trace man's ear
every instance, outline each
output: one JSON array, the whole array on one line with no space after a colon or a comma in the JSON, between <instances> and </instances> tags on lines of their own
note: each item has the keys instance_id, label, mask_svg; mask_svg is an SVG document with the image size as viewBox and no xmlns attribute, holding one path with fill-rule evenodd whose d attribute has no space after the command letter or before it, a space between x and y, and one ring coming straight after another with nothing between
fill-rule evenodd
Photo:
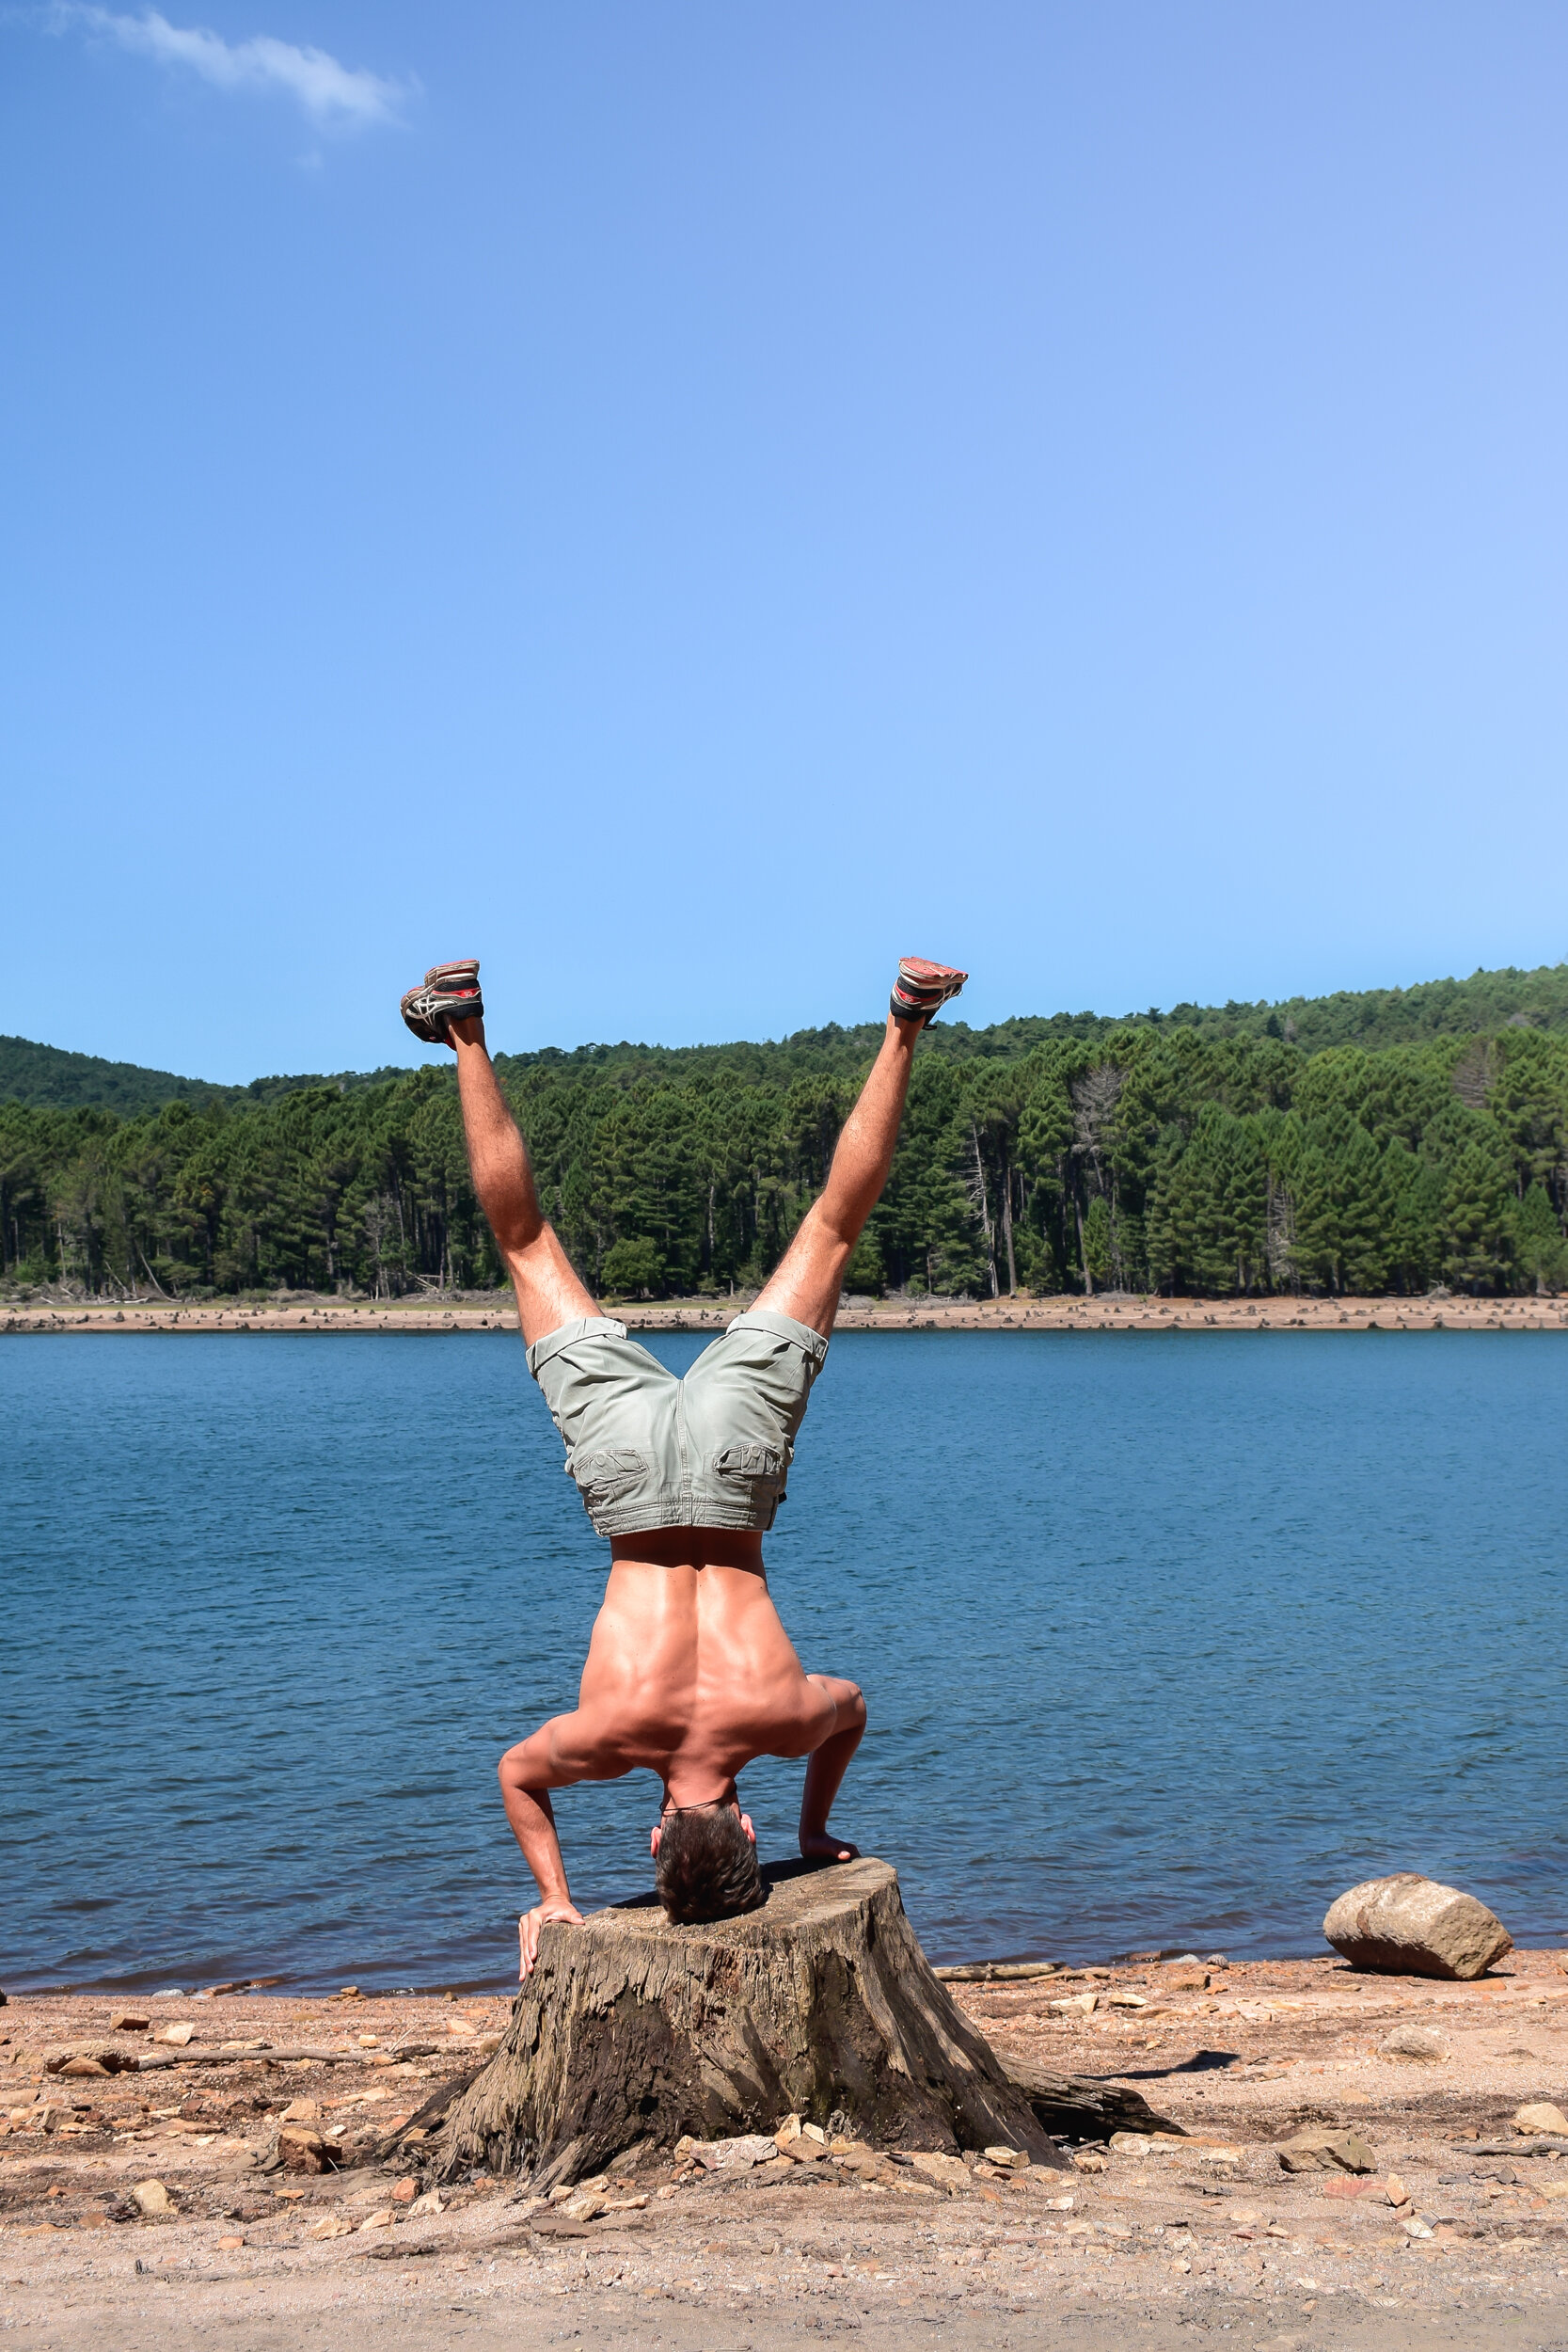
<instances>
[{"instance_id":1,"label":"man's ear","mask_svg":"<svg viewBox=\"0 0 1568 2352\"><path fill-rule=\"evenodd\" d=\"M659 1851L661 1836L661 1827L656 1824L651 1831L650 1839L650 1855L656 1858Z\"/></svg>"},{"instance_id":2,"label":"man's ear","mask_svg":"<svg viewBox=\"0 0 1568 2352\"><path fill-rule=\"evenodd\" d=\"M741 1826L754 1848L756 1841L755 1832L751 1817L743 1812L740 1816Z\"/></svg>"}]
</instances>

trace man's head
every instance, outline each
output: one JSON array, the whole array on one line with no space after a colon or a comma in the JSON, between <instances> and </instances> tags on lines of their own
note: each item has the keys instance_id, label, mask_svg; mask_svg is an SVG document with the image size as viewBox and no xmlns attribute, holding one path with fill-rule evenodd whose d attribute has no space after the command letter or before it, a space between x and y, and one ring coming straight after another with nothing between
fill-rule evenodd
<instances>
[{"instance_id":1,"label":"man's head","mask_svg":"<svg viewBox=\"0 0 1568 2352\"><path fill-rule=\"evenodd\" d=\"M739 1811L738 1800L732 1798L693 1806L666 1805L652 1837L657 1892L667 1915L677 1924L716 1920L748 1912L761 1901L763 1893L752 1821Z\"/></svg>"}]
</instances>

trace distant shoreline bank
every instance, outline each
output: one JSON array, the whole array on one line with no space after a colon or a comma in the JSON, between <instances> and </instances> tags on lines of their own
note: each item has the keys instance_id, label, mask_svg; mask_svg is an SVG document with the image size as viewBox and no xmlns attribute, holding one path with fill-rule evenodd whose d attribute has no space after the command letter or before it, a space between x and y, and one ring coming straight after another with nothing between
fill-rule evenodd
<instances>
[{"instance_id":1,"label":"distant shoreline bank","mask_svg":"<svg viewBox=\"0 0 1568 2352\"><path fill-rule=\"evenodd\" d=\"M994 1300L894 1299L846 1305L838 1314L836 1331L1279 1331L1568 1330L1568 1295L1532 1298L1387 1297L1323 1299L1223 1299L1106 1296L1004 1297ZM159 1301L58 1305L30 1304L0 1309L0 1335L261 1332L334 1335L517 1332L516 1310L507 1301L447 1303L426 1299L356 1304L339 1299L257 1305ZM614 1305L611 1311L634 1332L719 1333L747 1302L736 1298Z\"/></svg>"}]
</instances>

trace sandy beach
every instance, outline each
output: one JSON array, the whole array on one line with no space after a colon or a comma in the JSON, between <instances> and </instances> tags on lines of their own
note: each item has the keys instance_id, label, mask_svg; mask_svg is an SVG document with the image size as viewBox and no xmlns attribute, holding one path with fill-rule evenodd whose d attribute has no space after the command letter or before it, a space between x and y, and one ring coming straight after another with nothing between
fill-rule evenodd
<instances>
[{"instance_id":1,"label":"sandy beach","mask_svg":"<svg viewBox=\"0 0 1568 2352\"><path fill-rule=\"evenodd\" d=\"M1526 1950L1468 1986L1362 1975L1337 1959L1203 1966L1134 1963L951 1989L1001 2050L1138 2090L1172 2136L1080 2152L1067 2171L975 2167L935 2180L898 2157L716 2173L657 2149L617 2165L595 2192L603 2213L569 2220L516 2180L474 2179L424 2202L417 2141L398 2137L442 2082L477 2068L508 2019L504 1996L309 1997L263 1992L131 1998L88 1994L15 1996L0 2013L0 2323L38 2347L344 2344L390 2325L400 2346L595 2339L628 2345L767 2347L853 2333L894 2346L912 2344L1175 2346L1217 2334L1276 2347L1559 2344L1568 2328L1568 2155L1527 2152L1511 2121L1521 2104L1568 2095L1568 1951ZM1371 2153L1370 2175L1286 2171L1277 2146L1311 2126L1354 2131ZM335 2168L314 2176L273 2168L284 2114L317 2124ZM1382 2055L1391 2029L1417 2026L1435 2035L1438 2059ZM64 2051L109 2052L114 2073L59 2073Z\"/></svg>"},{"instance_id":2,"label":"sandy beach","mask_svg":"<svg viewBox=\"0 0 1568 2352\"><path fill-rule=\"evenodd\" d=\"M1568 1330L1568 1295L1496 1298L1465 1296L1218 1299L1114 1295L1034 1297L1022 1294L994 1300L909 1299L856 1300L840 1308L836 1330L1203 1331L1208 1330ZM510 1293L444 1301L431 1297L375 1303L294 1296L265 1301L184 1304L157 1300L58 1304L27 1302L0 1308L0 1334L166 1332L418 1333L518 1329ZM719 1303L702 1299L607 1305L631 1330L717 1334L749 1302L738 1297Z\"/></svg>"}]
</instances>

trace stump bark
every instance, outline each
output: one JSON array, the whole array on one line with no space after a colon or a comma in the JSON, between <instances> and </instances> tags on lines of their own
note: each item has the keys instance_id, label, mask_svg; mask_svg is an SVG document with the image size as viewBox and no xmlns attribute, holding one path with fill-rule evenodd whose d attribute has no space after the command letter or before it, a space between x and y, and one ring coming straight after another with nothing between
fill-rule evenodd
<instances>
[{"instance_id":1,"label":"stump bark","mask_svg":"<svg viewBox=\"0 0 1568 2352\"><path fill-rule=\"evenodd\" d=\"M766 1904L744 1917L693 1927L672 1924L651 1897L593 1915L578 1927L545 1926L535 1970L520 1991L500 2049L452 2102L424 2150L427 2169L439 2179L479 2166L497 2173L530 2172L538 2190L597 2173L639 2142L668 2146L686 2134L705 2139L773 2129L787 2112L880 2144L952 2152L1006 2142L1045 2166L1063 2162L1034 2104L933 1975L905 1915L894 1868L865 1857L850 1865L769 1867ZM1071 2130L1072 2090L1066 2078L1049 2078L1056 2130ZM1084 2086L1085 2137L1102 2134L1100 2086Z\"/></svg>"}]
</instances>

